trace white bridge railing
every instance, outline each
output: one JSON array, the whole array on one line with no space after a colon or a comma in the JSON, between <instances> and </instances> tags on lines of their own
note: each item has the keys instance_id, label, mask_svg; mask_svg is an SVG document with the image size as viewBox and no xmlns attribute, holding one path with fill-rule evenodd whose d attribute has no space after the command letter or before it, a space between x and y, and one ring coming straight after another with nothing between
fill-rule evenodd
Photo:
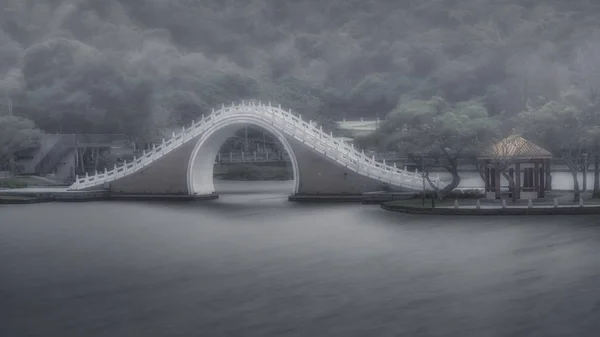
<instances>
[{"instance_id":1,"label":"white bridge railing","mask_svg":"<svg viewBox=\"0 0 600 337\"><path fill-rule=\"evenodd\" d=\"M224 106L207 117L195 122L188 128L183 127L178 134L173 133L172 137L149 151L144 151L143 155L129 163L125 162L109 171L98 172L94 175L77 178L68 190L78 190L91 187L99 187L107 183L134 173L145 167L203 133L210 126L222 119L240 114L251 114L275 126L284 133L304 143L319 153L332 159L356 173L373 178L385 183L414 190L423 190L423 178L421 173L417 171L413 172L391 165L387 165L385 161L379 162L373 157L369 157L344 141L334 138L332 134L323 133L322 127L317 129L311 121L305 122L300 116L296 116L290 111L282 110L280 106L276 107L259 103L243 103L239 105ZM446 185L437 176L432 181L437 187L442 188ZM432 190L427 182L424 188Z\"/></svg>"}]
</instances>

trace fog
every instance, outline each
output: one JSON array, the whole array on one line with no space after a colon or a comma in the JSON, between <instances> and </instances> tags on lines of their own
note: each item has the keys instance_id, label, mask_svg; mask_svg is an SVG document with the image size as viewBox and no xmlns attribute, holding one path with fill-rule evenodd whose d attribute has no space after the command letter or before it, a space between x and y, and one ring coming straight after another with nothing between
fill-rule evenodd
<instances>
[{"instance_id":1,"label":"fog","mask_svg":"<svg viewBox=\"0 0 600 337\"><path fill-rule=\"evenodd\" d=\"M296 0L202 1L47 0L43 1L1 0L0 5L0 94L6 102L12 101L12 114L29 118L46 132L128 133L138 138L150 138L163 127L184 124L224 103L248 98L271 99L309 118L327 120L342 118L385 116L396 107L402 96L424 99L437 95L453 102L481 99L492 113L517 114L531 101L554 98L563 89L574 83L584 86L588 81L575 81L578 55L581 62L581 49L596 40L598 5L593 1L547 1L543 2L475 0L463 1L330 1L323 3Z\"/></svg>"}]
</instances>

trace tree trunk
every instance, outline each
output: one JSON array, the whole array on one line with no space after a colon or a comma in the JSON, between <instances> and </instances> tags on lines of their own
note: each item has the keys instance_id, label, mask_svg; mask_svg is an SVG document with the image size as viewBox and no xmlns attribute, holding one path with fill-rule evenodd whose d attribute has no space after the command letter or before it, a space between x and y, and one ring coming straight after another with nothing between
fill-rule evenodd
<instances>
[{"instance_id":1,"label":"tree trunk","mask_svg":"<svg viewBox=\"0 0 600 337\"><path fill-rule=\"evenodd\" d=\"M442 189L439 189L431 180L427 171L425 174L425 178L434 191L436 191L439 200L443 200L444 197L452 191L460 184L461 180L460 176L458 173L457 165L452 165L445 168L448 172L452 174L452 181L446 186Z\"/></svg>"},{"instance_id":2,"label":"tree trunk","mask_svg":"<svg viewBox=\"0 0 600 337\"><path fill-rule=\"evenodd\" d=\"M450 170L448 170L452 175L452 179L451 183L442 189L442 194L445 195L449 194L452 191L460 184L461 180L461 179L456 166L452 166Z\"/></svg>"},{"instance_id":3,"label":"tree trunk","mask_svg":"<svg viewBox=\"0 0 600 337\"><path fill-rule=\"evenodd\" d=\"M505 171L501 171L502 176L508 181L510 189L511 189L511 199L513 203L516 203L517 199L516 190L516 185L513 177L512 177Z\"/></svg>"},{"instance_id":4,"label":"tree trunk","mask_svg":"<svg viewBox=\"0 0 600 337\"><path fill-rule=\"evenodd\" d=\"M475 164L475 165L478 172L482 180L483 181L485 182L486 180L485 171L485 167L484 165L480 165L477 161Z\"/></svg>"},{"instance_id":5,"label":"tree trunk","mask_svg":"<svg viewBox=\"0 0 600 337\"><path fill-rule=\"evenodd\" d=\"M596 154L594 157L594 179L593 196L596 198L600 197L600 154Z\"/></svg>"},{"instance_id":6,"label":"tree trunk","mask_svg":"<svg viewBox=\"0 0 600 337\"><path fill-rule=\"evenodd\" d=\"M84 149L80 149L79 153L80 159L79 161L80 165L80 172L83 173L84 173L85 169L84 162L84 156L86 152L87 148L82 148Z\"/></svg>"},{"instance_id":7,"label":"tree trunk","mask_svg":"<svg viewBox=\"0 0 600 337\"><path fill-rule=\"evenodd\" d=\"M98 166L99 154L99 148L95 148L94 153L93 151L94 161L94 170L97 170Z\"/></svg>"},{"instance_id":8,"label":"tree trunk","mask_svg":"<svg viewBox=\"0 0 600 337\"><path fill-rule=\"evenodd\" d=\"M569 159L564 159L571 172L573 178L574 186L574 196L573 200L574 202L578 202L580 198L580 191L577 176L579 171L577 165L576 165Z\"/></svg>"},{"instance_id":9,"label":"tree trunk","mask_svg":"<svg viewBox=\"0 0 600 337\"><path fill-rule=\"evenodd\" d=\"M426 180L435 192L438 200L442 200L443 198L442 192L441 191L436 184L433 183L430 178L428 172L425 173L425 178Z\"/></svg>"}]
</instances>

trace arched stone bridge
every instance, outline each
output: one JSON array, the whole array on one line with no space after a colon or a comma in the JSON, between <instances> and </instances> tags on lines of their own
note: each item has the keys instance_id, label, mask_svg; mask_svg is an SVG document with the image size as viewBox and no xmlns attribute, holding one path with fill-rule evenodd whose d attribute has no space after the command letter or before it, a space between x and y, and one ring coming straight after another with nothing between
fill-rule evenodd
<instances>
[{"instance_id":1,"label":"arched stone bridge","mask_svg":"<svg viewBox=\"0 0 600 337\"><path fill-rule=\"evenodd\" d=\"M358 194L382 189L386 185L395 189L409 191L422 191L423 181L420 173L407 171L369 158L349 144L335 138L289 111L268 104L243 102L238 105L225 106L191 125L150 151L144 153L142 157L108 171L85 177L78 177L69 189L74 191L108 189L113 193L153 195L151 194L207 195L215 193L213 181L213 169L216 157L223 143L245 124L250 124L264 129L273 134L281 143L289 155L295 179L294 194ZM445 185L437 180L441 188Z\"/></svg>"}]
</instances>

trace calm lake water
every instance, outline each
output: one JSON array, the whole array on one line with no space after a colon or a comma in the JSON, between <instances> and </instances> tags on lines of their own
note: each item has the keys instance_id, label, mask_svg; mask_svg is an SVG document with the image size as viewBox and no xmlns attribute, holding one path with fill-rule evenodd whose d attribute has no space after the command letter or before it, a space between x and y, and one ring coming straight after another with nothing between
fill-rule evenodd
<instances>
[{"instance_id":1,"label":"calm lake water","mask_svg":"<svg viewBox=\"0 0 600 337\"><path fill-rule=\"evenodd\" d=\"M346 337L427 336L459 337L510 336L597 336L600 329L600 223L596 216L486 217L446 217L403 215L384 211L377 206L350 204L296 204L285 200L292 186L288 183L219 183L219 189L226 192L219 201L184 203L124 202L58 203L0 206L0 336L13 337L36 336L52 337L215 336L342 336Z\"/></svg>"}]
</instances>

